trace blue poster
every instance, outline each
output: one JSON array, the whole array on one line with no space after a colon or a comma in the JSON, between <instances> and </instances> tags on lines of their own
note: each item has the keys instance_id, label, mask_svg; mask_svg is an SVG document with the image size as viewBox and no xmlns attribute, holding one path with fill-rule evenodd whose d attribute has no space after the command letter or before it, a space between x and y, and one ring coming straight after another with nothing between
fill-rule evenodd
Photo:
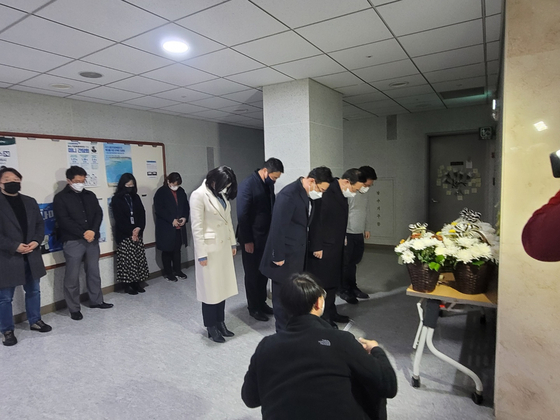
<instances>
[{"instance_id":1,"label":"blue poster","mask_svg":"<svg viewBox=\"0 0 560 420\"><path fill-rule=\"evenodd\" d=\"M132 173L132 167L131 146L130 144L104 143L104 150L105 162L107 181L109 186L116 186L123 173Z\"/></svg>"},{"instance_id":2,"label":"blue poster","mask_svg":"<svg viewBox=\"0 0 560 420\"><path fill-rule=\"evenodd\" d=\"M42 214L45 226L44 237L43 241L40 245L42 254L62 250L62 242L59 241L56 235L56 221L54 216L53 207L53 203L43 203L38 205Z\"/></svg>"}]
</instances>

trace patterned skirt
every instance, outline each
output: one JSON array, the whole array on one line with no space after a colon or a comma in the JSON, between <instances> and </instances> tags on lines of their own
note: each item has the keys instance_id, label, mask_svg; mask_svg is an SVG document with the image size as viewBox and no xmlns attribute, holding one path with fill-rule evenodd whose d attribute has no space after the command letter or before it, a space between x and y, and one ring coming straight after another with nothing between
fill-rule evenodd
<instances>
[{"instance_id":1,"label":"patterned skirt","mask_svg":"<svg viewBox=\"0 0 560 420\"><path fill-rule=\"evenodd\" d=\"M129 283L145 281L149 276L149 271L142 238L135 242L131 238L127 238L118 245L116 253L117 271L117 282Z\"/></svg>"}]
</instances>

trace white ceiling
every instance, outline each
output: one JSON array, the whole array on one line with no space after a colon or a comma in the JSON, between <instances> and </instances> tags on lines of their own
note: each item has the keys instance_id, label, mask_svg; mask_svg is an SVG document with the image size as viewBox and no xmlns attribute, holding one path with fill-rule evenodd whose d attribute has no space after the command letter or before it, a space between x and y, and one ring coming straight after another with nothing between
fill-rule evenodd
<instances>
[{"instance_id":1,"label":"white ceiling","mask_svg":"<svg viewBox=\"0 0 560 420\"><path fill-rule=\"evenodd\" d=\"M343 94L345 119L354 119L487 103L496 89L500 67L503 0L149 0L0 0L0 88L19 90L258 128L263 128L262 86L305 78L311 78ZM468 98L443 100L439 92L484 87L485 94ZM191 47L186 53L175 55L165 52L160 45L168 39L183 39ZM102 78L90 79L78 75L86 70L103 74ZM70 85L62 90L56 85Z\"/></svg>"}]
</instances>

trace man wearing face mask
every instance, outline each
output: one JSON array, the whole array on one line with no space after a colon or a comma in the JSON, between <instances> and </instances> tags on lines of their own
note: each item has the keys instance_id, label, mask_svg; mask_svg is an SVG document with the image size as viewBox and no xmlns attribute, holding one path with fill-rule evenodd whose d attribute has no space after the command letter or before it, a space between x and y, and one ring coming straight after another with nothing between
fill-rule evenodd
<instances>
[{"instance_id":1,"label":"man wearing face mask","mask_svg":"<svg viewBox=\"0 0 560 420\"><path fill-rule=\"evenodd\" d=\"M26 313L31 331L49 332L52 328L41 320L40 307L40 278L46 274L39 245L43 241L44 229L43 218L36 201L30 197L20 194L22 176L16 169L3 167L0 170L0 319L0 331L3 335L2 339L4 346L11 346L17 344L17 340L14 334L14 323L12 309L12 304L15 288L20 285L24 287Z\"/></svg>"},{"instance_id":2,"label":"man wearing face mask","mask_svg":"<svg viewBox=\"0 0 560 420\"><path fill-rule=\"evenodd\" d=\"M268 235L272 216L272 211L275 201L274 184L284 171L283 163L277 158L270 158L264 164L262 168L254 172L240 183L238 187L237 204L237 215L238 219L237 236L242 248L242 258L245 275L245 285L249 314L258 321L268 321L268 315L272 315L273 311L266 303L267 293L266 287L268 279L259 271L259 267Z\"/></svg>"},{"instance_id":3,"label":"man wearing face mask","mask_svg":"<svg viewBox=\"0 0 560 420\"><path fill-rule=\"evenodd\" d=\"M99 244L100 230L103 214L96 195L91 191L84 189L84 185L87 175L86 171L78 166L71 166L66 172L67 184L65 188L54 196L53 209L58 228L59 237L63 245L63 251L66 263L64 282L64 296L72 319L77 321L83 319L80 304L80 287L79 276L81 263L84 259L86 277L86 282L91 308L107 309L112 308L112 304L104 302L101 287L101 280L99 266L100 249Z\"/></svg>"},{"instance_id":4,"label":"man wearing face mask","mask_svg":"<svg viewBox=\"0 0 560 420\"><path fill-rule=\"evenodd\" d=\"M291 275L304 270L309 222L314 218L309 200L319 200L332 180L332 171L328 168L323 166L312 169L307 177L301 177L292 183L287 185L278 193L273 210L271 225L260 266L261 273L272 280L272 293L273 309L277 331L284 329L288 318L283 308L279 298L282 285L287 282Z\"/></svg>"},{"instance_id":5,"label":"man wearing face mask","mask_svg":"<svg viewBox=\"0 0 560 420\"><path fill-rule=\"evenodd\" d=\"M335 303L336 293L340 287L342 279L345 236L348 217L348 198L353 198L364 184L360 180L361 175L359 169L353 168L346 171L340 179L336 179L332 182L320 201L313 203L315 216L309 227L309 247L307 256L308 260L306 269L316 277L320 285L327 291L325 312L324 317L333 327L337 328L336 322L345 323L349 321L349 317L337 313Z\"/></svg>"},{"instance_id":6,"label":"man wearing face mask","mask_svg":"<svg viewBox=\"0 0 560 420\"><path fill-rule=\"evenodd\" d=\"M260 342L252 358L244 380L241 393L244 403L251 408L261 407L262 419L344 419L361 420L370 419L379 420L387 418L386 398L393 398L397 392L397 382L395 372L385 353L374 340L356 339L351 333L332 329L321 317L325 301L325 291L307 273L295 274L282 288L281 299L286 310L290 315L286 330L266 337Z\"/></svg>"},{"instance_id":7,"label":"man wearing face mask","mask_svg":"<svg viewBox=\"0 0 560 420\"><path fill-rule=\"evenodd\" d=\"M361 175L361 180L365 185L359 190L359 194L352 198L348 198L349 210L348 223L346 233L346 245L344 249L344 262L342 286L339 294L342 299L349 303L354 304L358 304L358 298L363 299L369 298L369 295L358 288L356 275L357 271L357 265L362 259L364 252L364 239L370 239L370 229L368 217L369 208L367 192L377 178L375 170L369 166L363 166L359 168Z\"/></svg>"}]
</instances>

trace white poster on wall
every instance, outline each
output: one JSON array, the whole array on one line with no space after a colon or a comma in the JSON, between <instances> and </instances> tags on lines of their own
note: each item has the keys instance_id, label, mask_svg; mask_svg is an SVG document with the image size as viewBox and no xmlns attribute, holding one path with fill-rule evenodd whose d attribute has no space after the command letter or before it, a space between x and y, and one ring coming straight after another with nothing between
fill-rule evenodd
<instances>
[{"instance_id":1,"label":"white poster on wall","mask_svg":"<svg viewBox=\"0 0 560 420\"><path fill-rule=\"evenodd\" d=\"M87 173L85 184L86 187L98 187L99 158L98 160L99 153L97 143L95 142L72 141L67 144L67 148L68 166L81 166Z\"/></svg>"},{"instance_id":2,"label":"white poster on wall","mask_svg":"<svg viewBox=\"0 0 560 420\"><path fill-rule=\"evenodd\" d=\"M18 160L17 153L16 142L15 138L11 137L0 137L0 166L4 166L13 168L18 169Z\"/></svg>"},{"instance_id":3,"label":"white poster on wall","mask_svg":"<svg viewBox=\"0 0 560 420\"><path fill-rule=\"evenodd\" d=\"M147 177L150 178L157 178L157 161L152 160L148 160L146 161L147 173Z\"/></svg>"}]
</instances>

